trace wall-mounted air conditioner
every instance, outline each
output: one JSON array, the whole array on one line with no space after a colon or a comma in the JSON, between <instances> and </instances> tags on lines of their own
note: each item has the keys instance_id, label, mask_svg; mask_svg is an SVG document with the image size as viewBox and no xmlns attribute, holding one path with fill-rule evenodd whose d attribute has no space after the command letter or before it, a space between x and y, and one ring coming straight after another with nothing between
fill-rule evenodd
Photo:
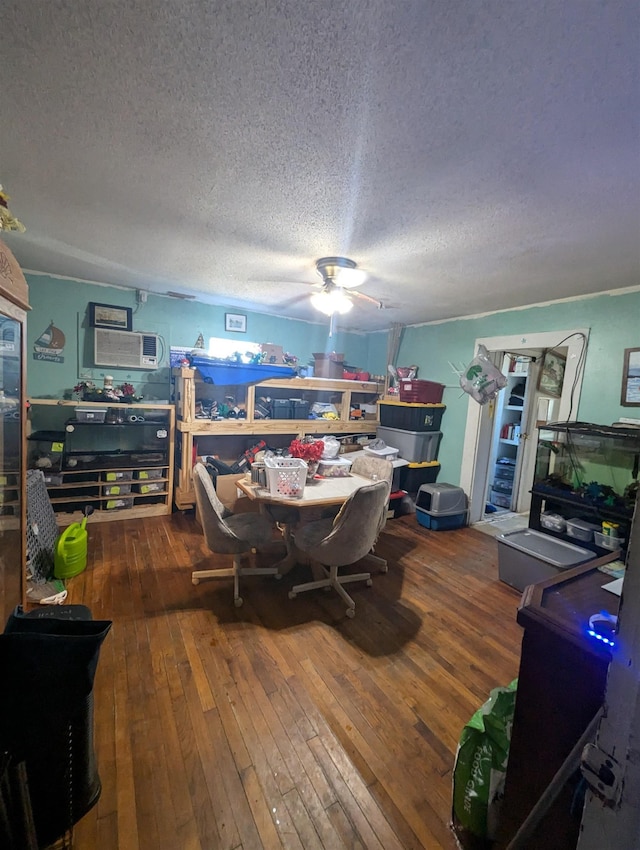
<instances>
[{"instance_id":1,"label":"wall-mounted air conditioner","mask_svg":"<svg viewBox=\"0 0 640 850\"><path fill-rule=\"evenodd\" d=\"M157 369L159 364L159 348L157 335L122 331L99 328L95 328L94 349L94 361L96 366L126 367L136 369Z\"/></svg>"}]
</instances>

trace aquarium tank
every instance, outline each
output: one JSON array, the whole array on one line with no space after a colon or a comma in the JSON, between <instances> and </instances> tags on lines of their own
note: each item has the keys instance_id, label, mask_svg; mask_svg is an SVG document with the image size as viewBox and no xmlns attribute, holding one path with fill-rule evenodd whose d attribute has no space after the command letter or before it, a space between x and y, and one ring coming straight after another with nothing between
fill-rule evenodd
<instances>
[{"instance_id":1,"label":"aquarium tank","mask_svg":"<svg viewBox=\"0 0 640 850\"><path fill-rule=\"evenodd\" d=\"M578 422L549 423L540 430L537 453L533 492L550 497L556 496L586 506L600 508L629 519L632 515L638 491L638 476L640 461L640 428L609 426Z\"/></svg>"}]
</instances>

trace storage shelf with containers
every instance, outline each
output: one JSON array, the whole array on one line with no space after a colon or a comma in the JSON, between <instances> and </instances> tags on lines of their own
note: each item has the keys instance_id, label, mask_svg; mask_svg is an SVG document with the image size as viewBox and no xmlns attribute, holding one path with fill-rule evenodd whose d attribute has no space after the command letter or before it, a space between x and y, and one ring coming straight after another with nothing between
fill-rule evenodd
<instances>
[{"instance_id":1,"label":"storage shelf with containers","mask_svg":"<svg viewBox=\"0 0 640 850\"><path fill-rule=\"evenodd\" d=\"M528 357L517 357L507 354L504 359L503 368L507 376L507 386L498 396L496 402L489 482L487 501L496 507L516 510L518 497L519 464L521 460L523 445L520 432L524 426L528 399L531 389L528 374L530 361Z\"/></svg>"},{"instance_id":2,"label":"storage shelf with containers","mask_svg":"<svg viewBox=\"0 0 640 850\"><path fill-rule=\"evenodd\" d=\"M529 524L530 528L546 533L601 554L617 550L625 551L638 490L638 476L640 460L640 429L629 427L602 426L589 423L565 422L545 425L539 433Z\"/></svg>"},{"instance_id":3,"label":"storage shelf with containers","mask_svg":"<svg viewBox=\"0 0 640 850\"><path fill-rule=\"evenodd\" d=\"M177 446L177 470L174 499L179 510L188 509L196 503L191 474L195 455L215 454L226 459L234 458L247 448L252 437L265 439L274 448L287 447L292 439L306 436L375 434L377 423L375 405L382 388L377 382L314 377L273 377L252 383L214 384L206 382L197 369L182 367L171 370L175 386ZM241 417L212 420L206 412L212 402L225 403L237 408ZM333 405L337 419L307 418L314 404ZM363 407L368 411L360 416Z\"/></svg>"},{"instance_id":4,"label":"storage shelf with containers","mask_svg":"<svg viewBox=\"0 0 640 850\"><path fill-rule=\"evenodd\" d=\"M400 488L410 493L417 493L422 485L436 482L441 467L437 459L442 436L441 425L446 406L441 402L445 385L425 380L400 380L399 400L386 398L378 401L380 424L377 429L377 437L388 445L398 449L400 457L408 462L400 469L399 480Z\"/></svg>"},{"instance_id":5,"label":"storage shelf with containers","mask_svg":"<svg viewBox=\"0 0 640 850\"><path fill-rule=\"evenodd\" d=\"M91 521L103 521L170 514L172 509L174 438L174 409L172 405L138 404L134 405L30 399L29 434L27 441L27 461L29 467L42 470L50 500L60 523L67 524L80 518L85 507L92 506L95 510Z\"/></svg>"}]
</instances>

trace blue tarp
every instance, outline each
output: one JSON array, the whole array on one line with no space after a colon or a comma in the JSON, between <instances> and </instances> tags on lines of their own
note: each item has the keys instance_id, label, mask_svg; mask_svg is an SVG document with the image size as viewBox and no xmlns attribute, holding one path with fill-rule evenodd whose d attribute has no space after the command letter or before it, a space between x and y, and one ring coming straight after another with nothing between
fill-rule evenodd
<instances>
[{"instance_id":1,"label":"blue tarp","mask_svg":"<svg viewBox=\"0 0 640 850\"><path fill-rule=\"evenodd\" d=\"M205 382L220 385L234 385L256 383L272 378L280 378L284 379L296 376L296 372L292 367L269 364L240 364L193 356L191 360L191 365L197 368Z\"/></svg>"}]
</instances>

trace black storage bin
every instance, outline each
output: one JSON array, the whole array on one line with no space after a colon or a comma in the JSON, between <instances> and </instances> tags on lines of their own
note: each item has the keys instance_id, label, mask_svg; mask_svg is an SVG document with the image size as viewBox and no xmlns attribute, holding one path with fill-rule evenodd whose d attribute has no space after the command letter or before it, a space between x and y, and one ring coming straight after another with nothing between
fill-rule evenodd
<instances>
[{"instance_id":1,"label":"black storage bin","mask_svg":"<svg viewBox=\"0 0 640 850\"><path fill-rule=\"evenodd\" d=\"M274 419L288 419L292 418L291 413L291 404L289 399L283 399L275 398L271 400L271 417Z\"/></svg>"},{"instance_id":2,"label":"black storage bin","mask_svg":"<svg viewBox=\"0 0 640 850\"><path fill-rule=\"evenodd\" d=\"M400 488L410 493L416 493L422 485L436 482L440 469L440 463L436 461L430 462L409 464L400 468Z\"/></svg>"},{"instance_id":3,"label":"black storage bin","mask_svg":"<svg viewBox=\"0 0 640 850\"><path fill-rule=\"evenodd\" d=\"M310 406L310 402L302 399L294 398L290 399L291 415L291 419L308 419Z\"/></svg>"},{"instance_id":4,"label":"black storage bin","mask_svg":"<svg viewBox=\"0 0 640 850\"><path fill-rule=\"evenodd\" d=\"M380 422L382 426L412 431L439 431L443 415L446 409L445 404L426 404L398 402L400 401L379 401Z\"/></svg>"},{"instance_id":5,"label":"black storage bin","mask_svg":"<svg viewBox=\"0 0 640 850\"><path fill-rule=\"evenodd\" d=\"M25 762L30 800L39 848L44 848L60 838L98 801L101 789L93 745L93 683L101 645L111 626L111 621L93 621L86 606L70 605L53 610L45 609L26 615L19 606L9 618L4 632L0 637L0 674L3 680L0 695L0 745L16 763Z\"/></svg>"}]
</instances>

